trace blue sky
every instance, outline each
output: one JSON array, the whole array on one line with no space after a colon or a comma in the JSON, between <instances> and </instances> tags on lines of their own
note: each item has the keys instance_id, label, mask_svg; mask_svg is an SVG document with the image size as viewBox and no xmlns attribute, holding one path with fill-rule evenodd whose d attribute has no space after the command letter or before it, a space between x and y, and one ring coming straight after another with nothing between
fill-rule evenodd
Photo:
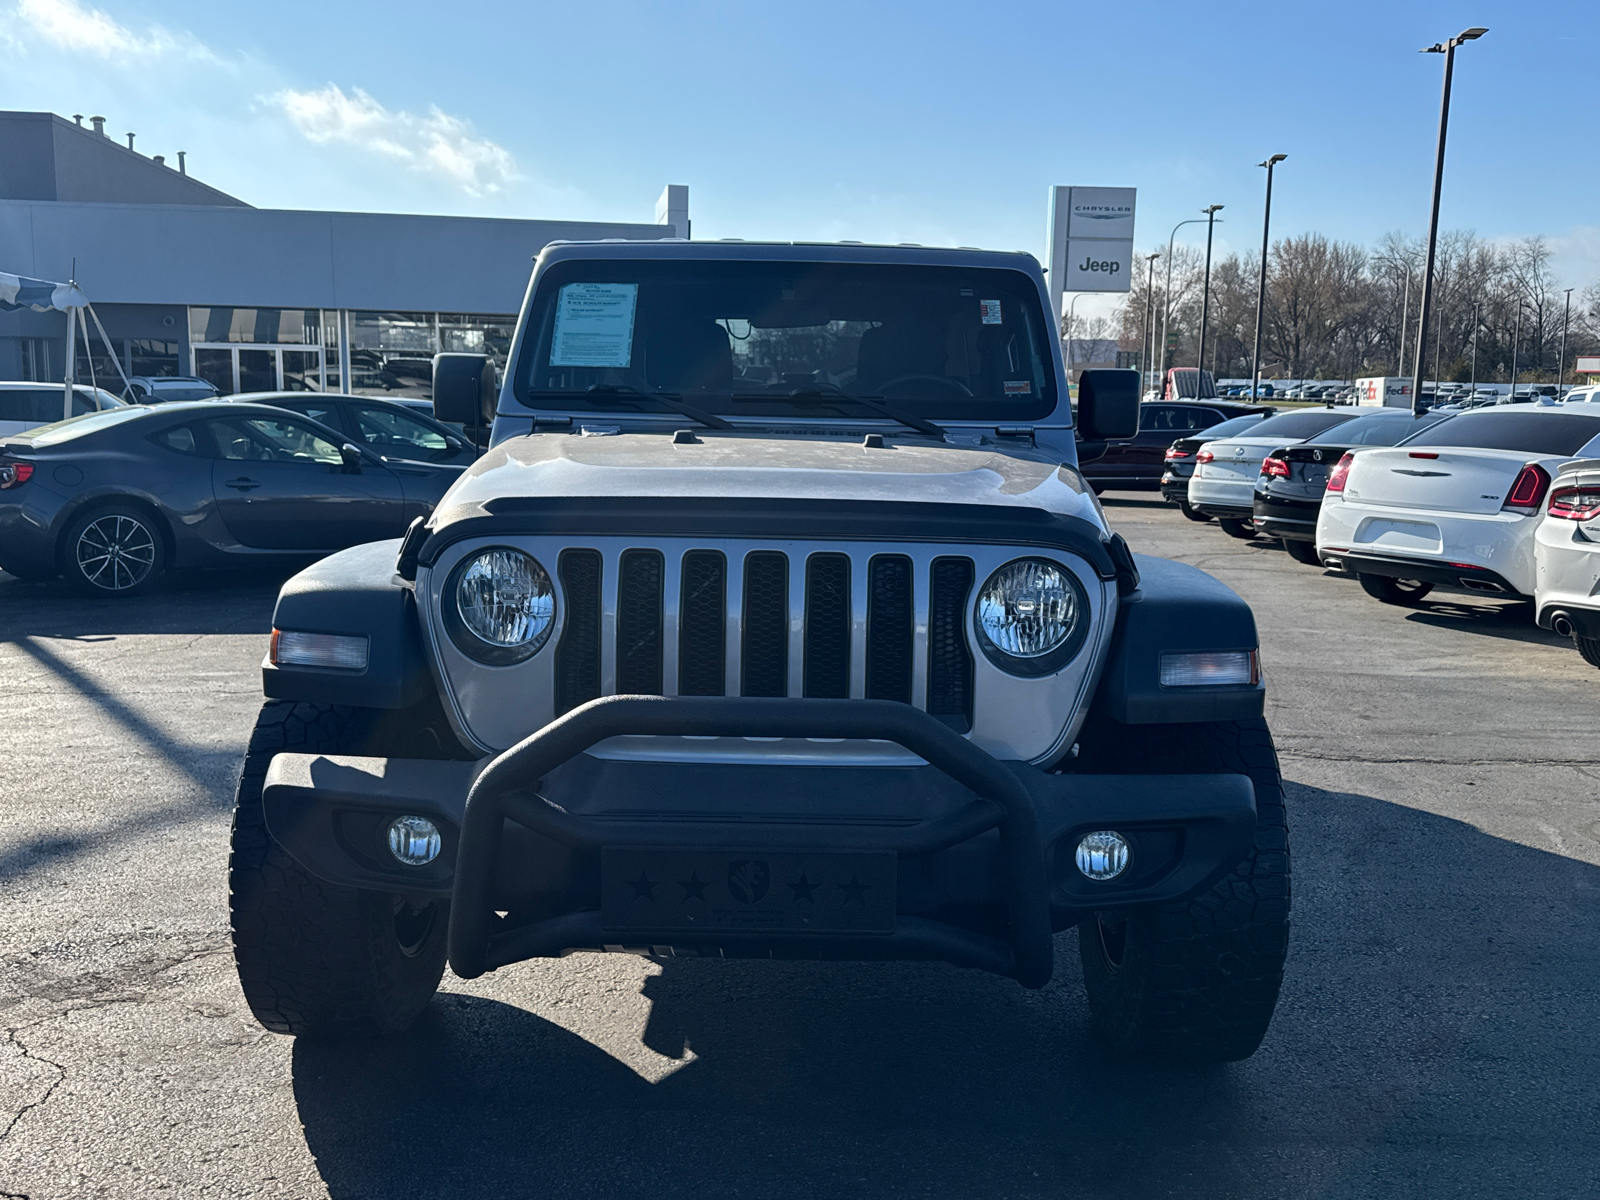
<instances>
[{"instance_id":1,"label":"blue sky","mask_svg":"<svg viewBox=\"0 0 1600 1200\"><path fill-rule=\"evenodd\" d=\"M1174 222L1223 202L1220 249L1246 249L1259 238L1263 157L1280 151L1273 228L1370 242L1388 230L1425 230L1442 60L1417 49L1477 23L1491 33L1459 52L1442 223L1496 238L1546 234L1564 285L1600 282L1600 211L1594 184L1596 86L1592 3L1269 2L1265 3L904 3L530 2L220 5L192 0L0 0L0 107L107 115L109 133L135 131L144 154L186 152L195 175L260 206L648 221L663 183L690 184L695 235L967 244L1043 252L1047 187L1057 183L1138 187L1140 246L1162 243Z\"/></svg>"}]
</instances>

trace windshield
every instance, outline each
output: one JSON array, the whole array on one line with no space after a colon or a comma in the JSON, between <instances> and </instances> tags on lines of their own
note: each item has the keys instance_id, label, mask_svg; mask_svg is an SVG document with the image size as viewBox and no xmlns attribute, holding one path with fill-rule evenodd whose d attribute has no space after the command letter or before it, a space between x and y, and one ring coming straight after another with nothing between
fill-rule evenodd
<instances>
[{"instance_id":1,"label":"windshield","mask_svg":"<svg viewBox=\"0 0 1600 1200\"><path fill-rule=\"evenodd\" d=\"M1228 419L1205 429L1202 436L1206 440L1224 438L1235 433L1241 432L1261 423L1267 418L1262 414L1251 414Z\"/></svg>"},{"instance_id":2,"label":"windshield","mask_svg":"<svg viewBox=\"0 0 1600 1200\"><path fill-rule=\"evenodd\" d=\"M1499 449L1549 455L1571 455L1600 432L1600 417L1545 409L1515 412L1470 412L1451 417L1399 444L1411 445Z\"/></svg>"},{"instance_id":3,"label":"windshield","mask_svg":"<svg viewBox=\"0 0 1600 1200\"><path fill-rule=\"evenodd\" d=\"M1337 412L1324 409L1315 409L1283 413L1266 419L1247 433L1251 437L1280 437L1288 439L1307 439L1356 417L1355 412Z\"/></svg>"},{"instance_id":4,"label":"windshield","mask_svg":"<svg viewBox=\"0 0 1600 1200\"><path fill-rule=\"evenodd\" d=\"M141 406L123 406L55 422L28 431L21 436L31 445L37 447L54 445L140 417L150 410Z\"/></svg>"},{"instance_id":5,"label":"windshield","mask_svg":"<svg viewBox=\"0 0 1600 1200\"><path fill-rule=\"evenodd\" d=\"M1397 415L1371 415L1357 418L1336 428L1331 438L1339 444L1347 446L1393 446L1403 439L1448 418L1449 414L1427 414L1421 417L1412 417L1407 412Z\"/></svg>"},{"instance_id":6,"label":"windshield","mask_svg":"<svg viewBox=\"0 0 1600 1200\"><path fill-rule=\"evenodd\" d=\"M1046 320L1034 280L1019 270L832 263L591 260L559 263L544 273L534 298L514 382L516 397L529 407L587 411L658 413L662 407L625 389L672 392L708 411L735 416L818 416L872 418L862 406L816 393L831 390L873 397L926 419L1037 420L1055 410L1055 391ZM589 388L614 389L603 395L588 395Z\"/></svg>"}]
</instances>

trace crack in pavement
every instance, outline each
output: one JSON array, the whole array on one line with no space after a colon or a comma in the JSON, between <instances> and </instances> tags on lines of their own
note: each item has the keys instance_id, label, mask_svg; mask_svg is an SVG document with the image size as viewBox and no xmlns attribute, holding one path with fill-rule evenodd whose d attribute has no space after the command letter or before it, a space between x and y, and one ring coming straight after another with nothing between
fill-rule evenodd
<instances>
[{"instance_id":1,"label":"crack in pavement","mask_svg":"<svg viewBox=\"0 0 1600 1200\"><path fill-rule=\"evenodd\" d=\"M52 1068L57 1072L57 1076L49 1085L39 1099L22 1105L0 1132L0 1142L5 1141L25 1115L47 1103L67 1076L66 1066L34 1053L19 1037L22 1030L42 1023L46 1019L7 1029L7 1041L18 1048L24 1058ZM0 1193L0 1195L12 1195L9 1193Z\"/></svg>"}]
</instances>

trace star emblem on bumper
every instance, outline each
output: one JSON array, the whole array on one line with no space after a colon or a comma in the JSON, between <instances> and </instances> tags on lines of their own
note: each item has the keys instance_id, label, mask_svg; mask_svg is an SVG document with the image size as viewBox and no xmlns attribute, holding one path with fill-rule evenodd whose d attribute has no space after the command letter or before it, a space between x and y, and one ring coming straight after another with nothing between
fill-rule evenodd
<instances>
[{"instance_id":1,"label":"star emblem on bumper","mask_svg":"<svg viewBox=\"0 0 1600 1200\"><path fill-rule=\"evenodd\" d=\"M653 892L655 887L659 885L659 881L650 880L645 872L641 870L639 879L627 882L634 892L633 900L648 899L653 900Z\"/></svg>"},{"instance_id":2,"label":"star emblem on bumper","mask_svg":"<svg viewBox=\"0 0 1600 1200\"><path fill-rule=\"evenodd\" d=\"M850 882L838 885L844 893L843 903L847 904L853 902L863 905L865 893L871 885L860 882L857 874L853 873Z\"/></svg>"},{"instance_id":3,"label":"star emblem on bumper","mask_svg":"<svg viewBox=\"0 0 1600 1200\"><path fill-rule=\"evenodd\" d=\"M684 892L683 900L695 899L706 901L705 889L709 886L709 881L699 881L697 871L692 871L688 880L680 881L678 885Z\"/></svg>"},{"instance_id":4,"label":"star emblem on bumper","mask_svg":"<svg viewBox=\"0 0 1600 1200\"><path fill-rule=\"evenodd\" d=\"M802 900L815 904L813 893L821 885L808 880L804 871L797 880L787 885L794 892L794 902L797 903Z\"/></svg>"}]
</instances>

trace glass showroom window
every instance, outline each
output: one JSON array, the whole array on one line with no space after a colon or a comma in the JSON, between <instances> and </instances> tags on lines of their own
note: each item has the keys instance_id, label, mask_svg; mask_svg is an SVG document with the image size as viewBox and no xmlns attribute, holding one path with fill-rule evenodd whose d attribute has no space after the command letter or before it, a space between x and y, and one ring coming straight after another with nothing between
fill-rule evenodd
<instances>
[{"instance_id":1,"label":"glass showroom window","mask_svg":"<svg viewBox=\"0 0 1600 1200\"><path fill-rule=\"evenodd\" d=\"M150 339L127 339L125 343L127 372L130 376L167 377L179 375L179 342Z\"/></svg>"},{"instance_id":2,"label":"glass showroom window","mask_svg":"<svg viewBox=\"0 0 1600 1200\"><path fill-rule=\"evenodd\" d=\"M249 308L212 306L190 308L191 341L197 343L218 344L222 343L308 345L320 344L320 309Z\"/></svg>"},{"instance_id":3,"label":"glass showroom window","mask_svg":"<svg viewBox=\"0 0 1600 1200\"><path fill-rule=\"evenodd\" d=\"M503 375L516 319L515 315L355 311L349 314L351 381L350 391L357 394L431 399L432 357L439 352L487 353Z\"/></svg>"}]
</instances>

